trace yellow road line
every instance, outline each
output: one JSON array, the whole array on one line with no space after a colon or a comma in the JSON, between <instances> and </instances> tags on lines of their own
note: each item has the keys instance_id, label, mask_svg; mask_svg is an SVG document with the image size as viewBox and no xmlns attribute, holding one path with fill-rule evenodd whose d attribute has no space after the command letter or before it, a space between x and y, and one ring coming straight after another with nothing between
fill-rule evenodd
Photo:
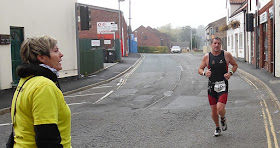
<instances>
[{"instance_id":1,"label":"yellow road line","mask_svg":"<svg viewBox=\"0 0 280 148\"><path fill-rule=\"evenodd\" d=\"M277 136L276 135L274 126L271 115L269 111L265 100L263 98L263 102L265 106L267 115L268 116L268 120L270 125L270 130L272 134L274 142L275 148L279 148L278 143Z\"/></svg>"},{"instance_id":2,"label":"yellow road line","mask_svg":"<svg viewBox=\"0 0 280 148\"><path fill-rule=\"evenodd\" d=\"M267 120L266 115L264 111L262 100L260 103L262 107L262 111L264 123L266 133L267 139L268 148L272 148L271 140L269 132Z\"/></svg>"},{"instance_id":3,"label":"yellow road line","mask_svg":"<svg viewBox=\"0 0 280 148\"><path fill-rule=\"evenodd\" d=\"M145 56L142 56L144 57L140 60L142 61L139 61L135 67L127 74L125 76L123 80L118 87L117 90L123 86L126 82L129 76L135 71L136 71L136 70L141 64L145 58Z\"/></svg>"}]
</instances>

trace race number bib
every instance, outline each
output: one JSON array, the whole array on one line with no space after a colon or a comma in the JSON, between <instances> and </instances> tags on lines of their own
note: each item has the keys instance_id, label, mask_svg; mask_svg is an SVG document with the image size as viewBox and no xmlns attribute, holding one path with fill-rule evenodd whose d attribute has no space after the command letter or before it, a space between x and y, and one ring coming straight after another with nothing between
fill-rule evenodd
<instances>
[{"instance_id":1,"label":"race number bib","mask_svg":"<svg viewBox=\"0 0 280 148\"><path fill-rule=\"evenodd\" d=\"M225 81L217 81L219 82L215 82L214 89L214 91L218 93L222 92L226 90L226 86Z\"/></svg>"}]
</instances>

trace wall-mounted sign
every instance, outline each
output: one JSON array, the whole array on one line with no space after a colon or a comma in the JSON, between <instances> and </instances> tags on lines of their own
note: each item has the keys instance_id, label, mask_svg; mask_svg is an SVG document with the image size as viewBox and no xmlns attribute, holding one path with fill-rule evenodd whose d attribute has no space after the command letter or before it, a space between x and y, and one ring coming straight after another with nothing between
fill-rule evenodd
<instances>
[{"instance_id":1,"label":"wall-mounted sign","mask_svg":"<svg viewBox=\"0 0 280 148\"><path fill-rule=\"evenodd\" d=\"M0 34L0 45L6 45L10 44L10 35L6 35Z\"/></svg>"},{"instance_id":2,"label":"wall-mounted sign","mask_svg":"<svg viewBox=\"0 0 280 148\"><path fill-rule=\"evenodd\" d=\"M273 6L269 8L269 15L270 19L273 18L274 15Z\"/></svg>"},{"instance_id":3,"label":"wall-mounted sign","mask_svg":"<svg viewBox=\"0 0 280 148\"><path fill-rule=\"evenodd\" d=\"M111 40L104 40L104 44L111 44Z\"/></svg>"},{"instance_id":4,"label":"wall-mounted sign","mask_svg":"<svg viewBox=\"0 0 280 148\"><path fill-rule=\"evenodd\" d=\"M267 12L266 11L260 15L260 24L267 22Z\"/></svg>"},{"instance_id":5,"label":"wall-mounted sign","mask_svg":"<svg viewBox=\"0 0 280 148\"><path fill-rule=\"evenodd\" d=\"M91 40L91 46L100 46L100 40Z\"/></svg>"},{"instance_id":6,"label":"wall-mounted sign","mask_svg":"<svg viewBox=\"0 0 280 148\"><path fill-rule=\"evenodd\" d=\"M97 34L112 34L116 31L118 30L117 24L114 22L97 22Z\"/></svg>"}]
</instances>

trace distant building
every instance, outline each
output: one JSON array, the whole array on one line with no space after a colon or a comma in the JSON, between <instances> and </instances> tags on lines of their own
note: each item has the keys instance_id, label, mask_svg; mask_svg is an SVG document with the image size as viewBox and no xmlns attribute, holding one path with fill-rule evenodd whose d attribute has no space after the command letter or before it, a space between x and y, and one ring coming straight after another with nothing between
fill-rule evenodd
<instances>
[{"instance_id":1,"label":"distant building","mask_svg":"<svg viewBox=\"0 0 280 148\"><path fill-rule=\"evenodd\" d=\"M78 3L78 6L86 6L90 9L90 13L91 21L90 20L91 28L88 30L81 30L80 23L79 24L79 38L86 39L100 40L100 47L102 47L106 49L115 47L114 42L115 39L119 39L121 38L121 48L122 56L125 56L126 53L128 53L128 35L127 33L128 27L121 11L121 18L119 23L119 10L112 9L101 7L83 4ZM102 30L98 30L98 27L101 28L103 24L107 24L109 23L113 23L117 25L117 30L110 32L105 32L101 33ZM121 25L121 37L119 35L119 25ZM105 43L103 42L108 42L111 44ZM78 15L80 15L79 12ZM108 25L105 26L108 27Z\"/></svg>"},{"instance_id":2,"label":"distant building","mask_svg":"<svg viewBox=\"0 0 280 148\"><path fill-rule=\"evenodd\" d=\"M147 28L141 25L141 26L134 31L133 32L137 38L137 42L138 46L166 46L170 49L171 48L170 37L170 36L164 33L159 32L159 31L148 26Z\"/></svg>"},{"instance_id":3,"label":"distant building","mask_svg":"<svg viewBox=\"0 0 280 148\"><path fill-rule=\"evenodd\" d=\"M279 38L279 34L277 35L279 27L279 15L276 15L279 10L277 11L279 5L279 1L267 0L248 1L246 0L227 0L226 6L228 14L227 15L227 26L234 26L234 24L240 24L236 27L229 27L227 32L228 40L228 51L231 52L234 57L240 60L253 64L257 68L263 69L269 72L274 74L274 76L280 77L280 66L278 60L280 56L280 50L278 44Z\"/></svg>"},{"instance_id":4,"label":"distant building","mask_svg":"<svg viewBox=\"0 0 280 148\"><path fill-rule=\"evenodd\" d=\"M228 43L227 47L228 51L232 54L232 56L241 60L244 61L246 60L246 55L247 53L245 51L246 44L245 43L245 35L246 31L245 28L245 21L247 5L247 1L245 0L228 0L227 7L228 12L230 12L227 16L227 25L229 26L227 32Z\"/></svg>"},{"instance_id":5,"label":"distant building","mask_svg":"<svg viewBox=\"0 0 280 148\"><path fill-rule=\"evenodd\" d=\"M205 27L205 46L210 46L211 39L215 37L218 37L222 39L222 48L223 50L227 50L227 34L225 29L224 31L221 27L226 25L226 17L224 17L220 19L213 22L209 24Z\"/></svg>"}]
</instances>

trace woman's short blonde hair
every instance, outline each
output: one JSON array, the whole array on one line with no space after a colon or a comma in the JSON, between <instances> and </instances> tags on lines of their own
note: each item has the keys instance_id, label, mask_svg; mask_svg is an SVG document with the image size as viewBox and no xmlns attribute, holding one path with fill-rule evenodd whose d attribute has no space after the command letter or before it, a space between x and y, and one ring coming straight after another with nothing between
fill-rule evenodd
<instances>
[{"instance_id":1,"label":"woman's short blonde hair","mask_svg":"<svg viewBox=\"0 0 280 148\"><path fill-rule=\"evenodd\" d=\"M20 51L21 58L24 64L25 63L29 63L40 64L41 62L37 59L37 55L45 55L49 57L50 57L50 51L56 46L57 42L58 41L53 38L48 36L36 36L38 37L29 38L23 41Z\"/></svg>"}]
</instances>

